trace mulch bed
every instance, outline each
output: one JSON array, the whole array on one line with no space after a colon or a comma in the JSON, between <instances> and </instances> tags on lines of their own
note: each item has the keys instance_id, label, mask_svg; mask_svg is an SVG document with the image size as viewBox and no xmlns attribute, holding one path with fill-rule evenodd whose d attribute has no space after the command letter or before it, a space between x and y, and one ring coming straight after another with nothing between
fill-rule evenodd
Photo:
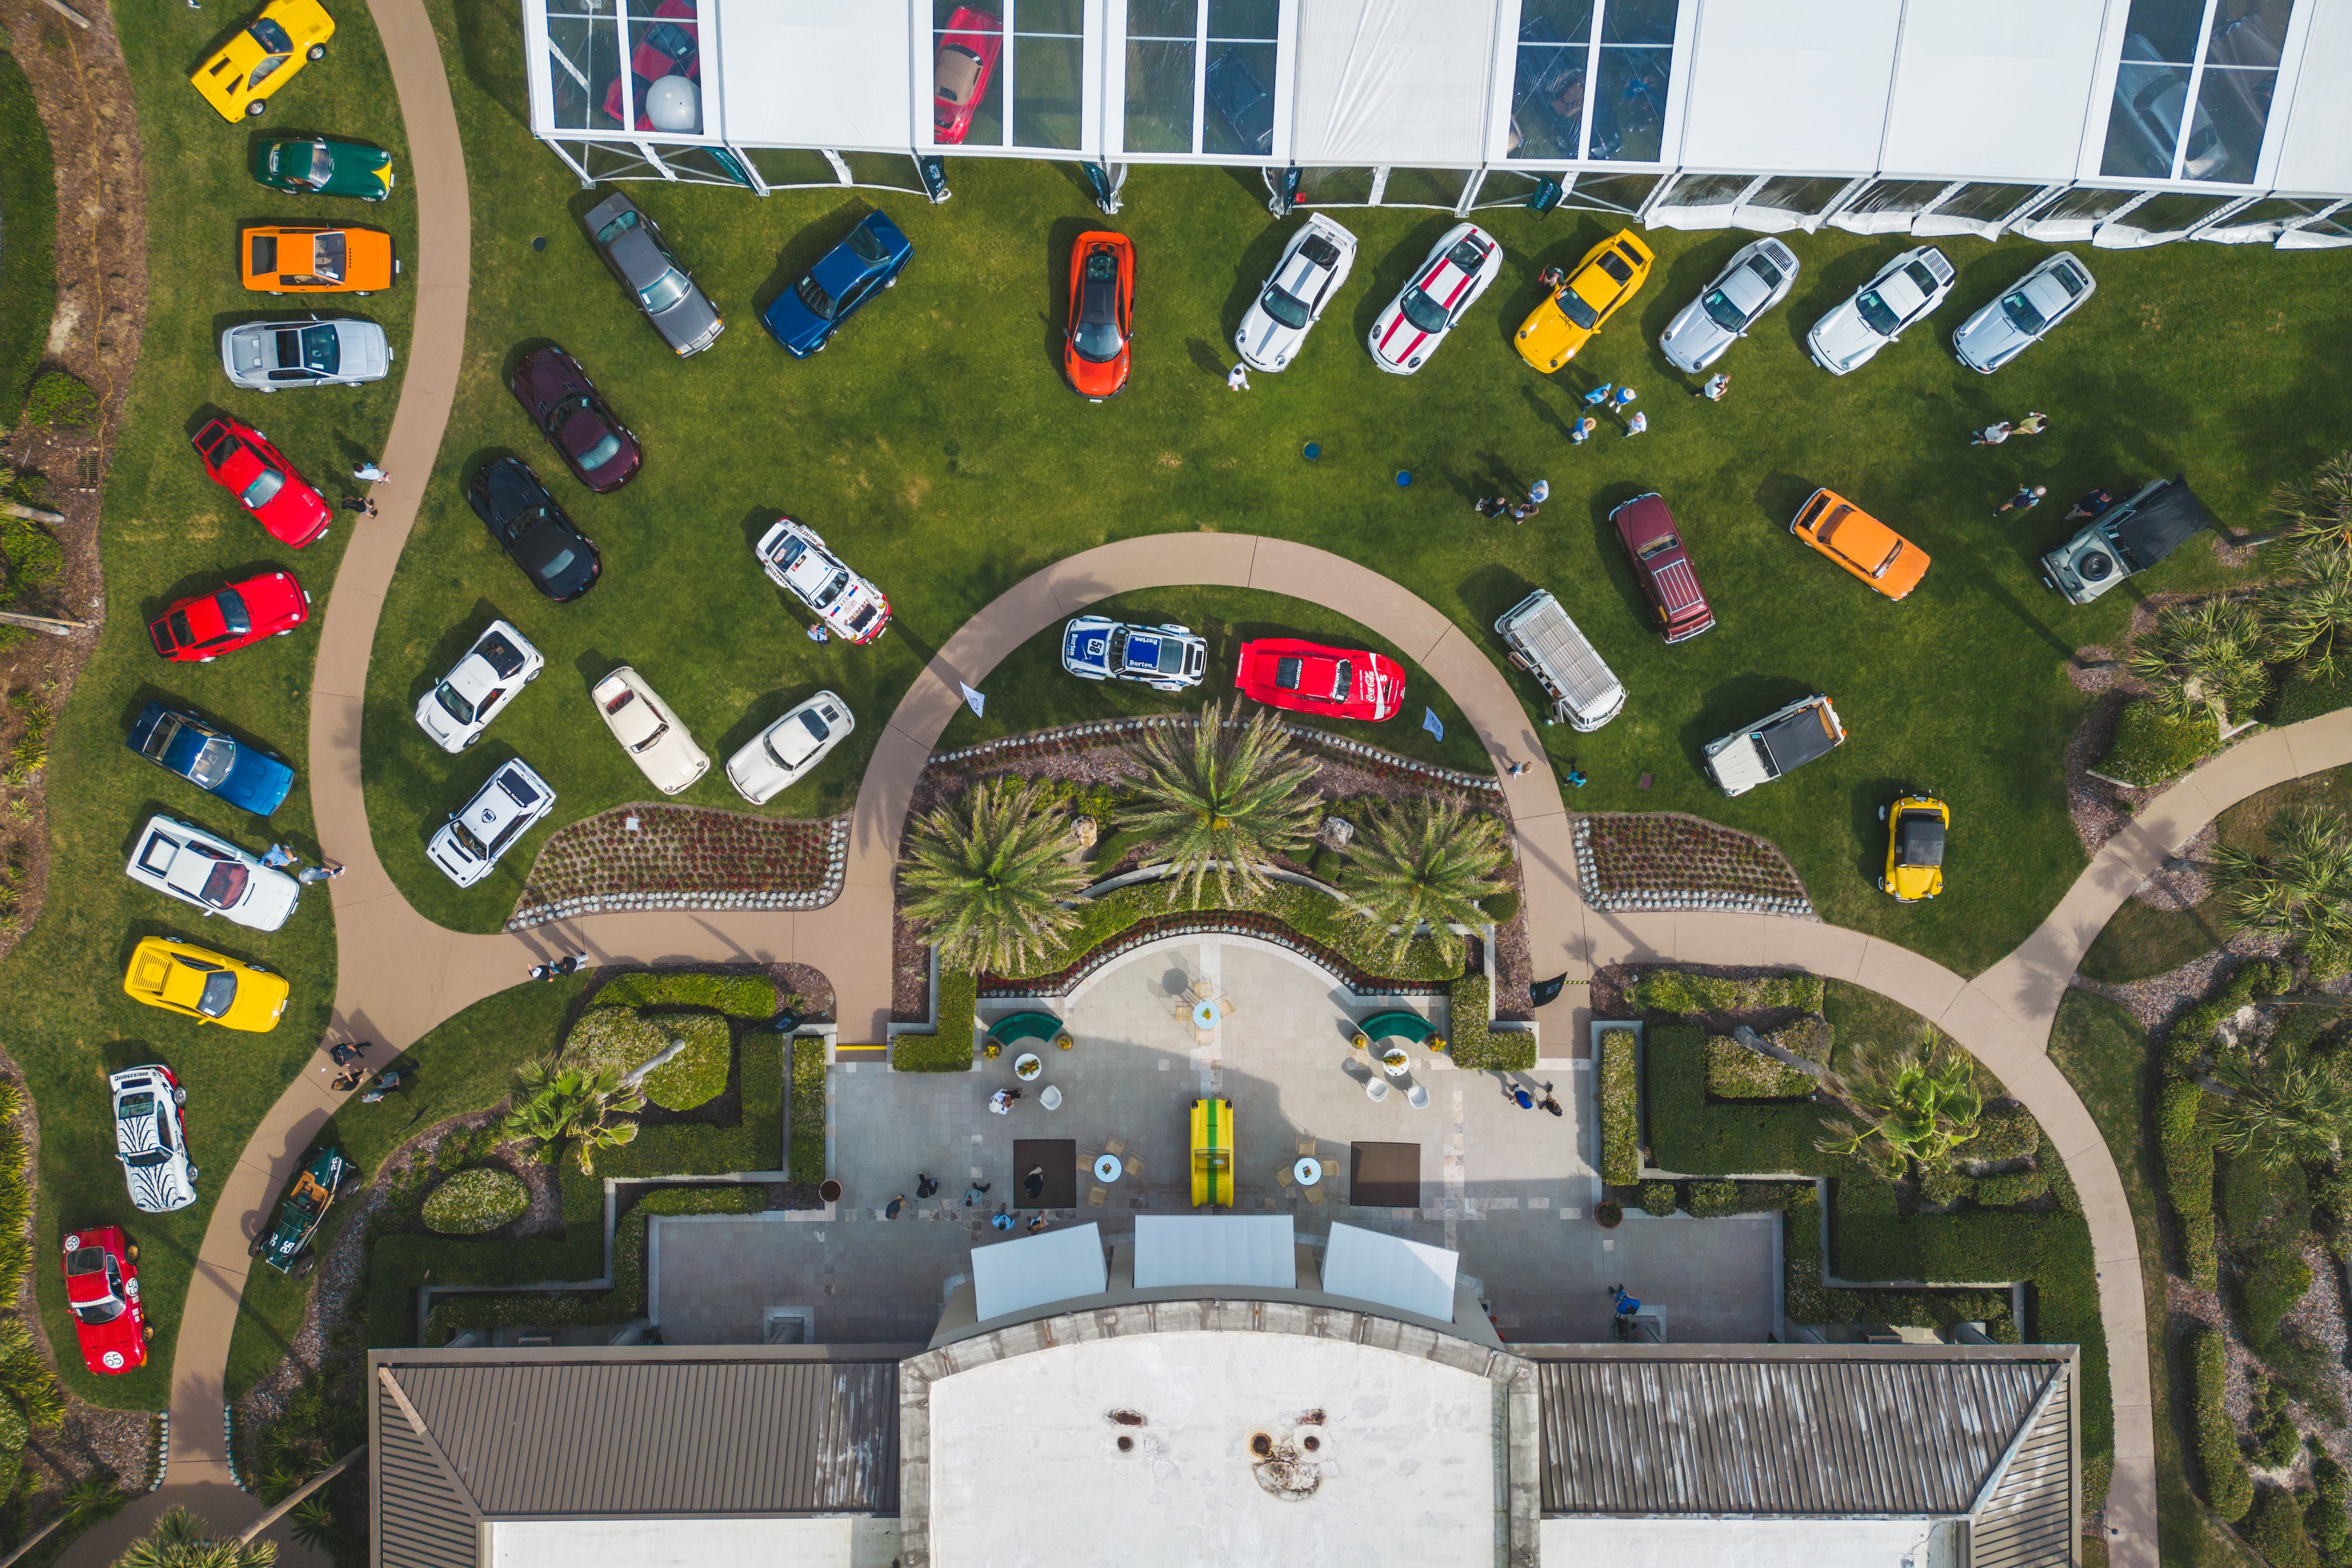
<instances>
[{"instance_id":1,"label":"mulch bed","mask_svg":"<svg viewBox=\"0 0 2352 1568\"><path fill-rule=\"evenodd\" d=\"M674 805L636 805L619 807L567 826L550 837L529 875L513 919L524 922L548 908L581 900L625 900L646 895L683 900L673 907L690 907L696 899L823 893L838 889L834 848L842 819L793 820Z\"/></svg>"},{"instance_id":2,"label":"mulch bed","mask_svg":"<svg viewBox=\"0 0 2352 1568\"><path fill-rule=\"evenodd\" d=\"M1595 815L1581 819L1591 832L1591 856L1585 889L1603 900L1637 894L1703 895L1741 899L1809 901L1802 883L1782 853L1769 840L1694 816L1674 813Z\"/></svg>"}]
</instances>

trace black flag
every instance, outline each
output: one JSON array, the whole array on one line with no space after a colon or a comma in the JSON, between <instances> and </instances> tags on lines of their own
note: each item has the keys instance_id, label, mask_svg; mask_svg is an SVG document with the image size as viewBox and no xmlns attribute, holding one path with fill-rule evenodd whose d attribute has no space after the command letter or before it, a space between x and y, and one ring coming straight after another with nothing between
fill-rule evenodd
<instances>
[{"instance_id":1,"label":"black flag","mask_svg":"<svg viewBox=\"0 0 2352 1568\"><path fill-rule=\"evenodd\" d=\"M1542 1007L1556 1000L1560 995L1568 982L1568 976L1564 972L1561 975L1532 984L1530 990L1531 1003L1536 1007Z\"/></svg>"}]
</instances>

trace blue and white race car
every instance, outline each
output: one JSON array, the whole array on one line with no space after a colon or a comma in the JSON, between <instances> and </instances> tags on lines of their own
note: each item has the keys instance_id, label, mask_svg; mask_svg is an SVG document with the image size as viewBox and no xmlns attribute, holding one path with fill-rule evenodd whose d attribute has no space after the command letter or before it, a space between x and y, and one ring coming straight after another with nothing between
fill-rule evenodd
<instances>
[{"instance_id":1,"label":"blue and white race car","mask_svg":"<svg viewBox=\"0 0 2352 1568\"><path fill-rule=\"evenodd\" d=\"M1204 677L1207 642L1184 626L1171 624L1150 627L1117 623L1100 616L1081 616L1070 621L1066 630L1062 658L1066 671L1090 680L1121 679L1143 682L1160 690L1179 691L1198 685Z\"/></svg>"}]
</instances>

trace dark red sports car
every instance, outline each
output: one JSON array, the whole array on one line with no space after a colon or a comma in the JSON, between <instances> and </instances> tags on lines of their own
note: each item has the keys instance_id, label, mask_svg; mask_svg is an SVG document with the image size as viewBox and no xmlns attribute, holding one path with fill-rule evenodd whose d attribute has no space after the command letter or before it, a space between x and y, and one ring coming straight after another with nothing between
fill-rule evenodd
<instances>
[{"instance_id":1,"label":"dark red sports car","mask_svg":"<svg viewBox=\"0 0 2352 1568\"><path fill-rule=\"evenodd\" d=\"M273 537L299 549L325 534L333 514L324 497L308 483L260 431L233 417L210 419L193 437L192 444L213 480L231 491Z\"/></svg>"},{"instance_id":2,"label":"dark red sports car","mask_svg":"<svg viewBox=\"0 0 2352 1568\"><path fill-rule=\"evenodd\" d=\"M1622 503L1610 516L1667 644L1675 644L1696 636L1714 626L1715 619L1697 578L1695 566L1666 504L1653 491Z\"/></svg>"},{"instance_id":3,"label":"dark red sports car","mask_svg":"<svg viewBox=\"0 0 2352 1568\"><path fill-rule=\"evenodd\" d=\"M62 1268L81 1351L88 1371L101 1375L133 1372L144 1364L153 1331L143 1317L135 1261L137 1251L120 1226L109 1225L68 1234L63 1240Z\"/></svg>"},{"instance_id":4,"label":"dark red sports car","mask_svg":"<svg viewBox=\"0 0 2352 1568\"><path fill-rule=\"evenodd\" d=\"M551 345L531 352L518 363L509 380L510 391L579 479L595 493L609 493L617 489L636 473L643 458L639 443L604 403L576 360L561 347Z\"/></svg>"},{"instance_id":5,"label":"dark red sports car","mask_svg":"<svg viewBox=\"0 0 2352 1568\"><path fill-rule=\"evenodd\" d=\"M1241 645L1235 684L1250 699L1283 710L1371 721L1382 721L1395 715L1402 705L1405 685L1402 668L1392 659L1369 651L1335 648L1298 639L1262 638Z\"/></svg>"},{"instance_id":6,"label":"dark red sports car","mask_svg":"<svg viewBox=\"0 0 2352 1568\"><path fill-rule=\"evenodd\" d=\"M287 635L307 621L310 597L290 573L275 571L226 585L213 594L180 600L150 625L151 637L159 655L176 662L206 662L270 637Z\"/></svg>"},{"instance_id":7,"label":"dark red sports car","mask_svg":"<svg viewBox=\"0 0 2352 1568\"><path fill-rule=\"evenodd\" d=\"M997 14L968 7L958 7L950 16L939 40L935 68L934 142L940 145L961 144L965 140L977 108L986 95L1002 47L1002 21Z\"/></svg>"}]
</instances>

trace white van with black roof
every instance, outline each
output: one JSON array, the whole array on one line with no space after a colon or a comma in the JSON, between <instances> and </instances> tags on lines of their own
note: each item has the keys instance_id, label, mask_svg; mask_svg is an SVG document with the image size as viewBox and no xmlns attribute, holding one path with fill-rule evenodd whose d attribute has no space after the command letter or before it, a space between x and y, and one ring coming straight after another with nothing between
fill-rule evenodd
<instances>
[{"instance_id":1,"label":"white van with black roof","mask_svg":"<svg viewBox=\"0 0 2352 1568\"><path fill-rule=\"evenodd\" d=\"M459 887L470 887L488 876L501 855L551 810L555 796L551 787L525 763L517 758L499 766L474 797L435 835L428 845L428 857Z\"/></svg>"},{"instance_id":2,"label":"white van with black roof","mask_svg":"<svg viewBox=\"0 0 2352 1568\"><path fill-rule=\"evenodd\" d=\"M1510 652L1511 661L1532 675L1550 700L1554 714L1580 731L1596 731L1621 713L1626 700L1626 690L1551 593L1538 589L1500 617L1494 627Z\"/></svg>"}]
</instances>

